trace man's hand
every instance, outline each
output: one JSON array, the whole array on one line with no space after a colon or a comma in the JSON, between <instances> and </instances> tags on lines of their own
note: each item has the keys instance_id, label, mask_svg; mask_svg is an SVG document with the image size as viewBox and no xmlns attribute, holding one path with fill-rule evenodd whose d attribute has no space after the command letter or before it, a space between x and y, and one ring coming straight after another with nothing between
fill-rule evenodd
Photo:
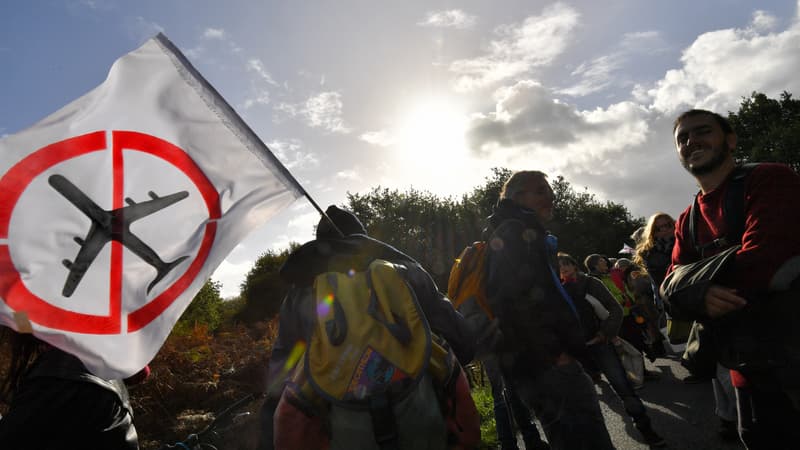
<instances>
[{"instance_id":1,"label":"man's hand","mask_svg":"<svg viewBox=\"0 0 800 450\"><path fill-rule=\"evenodd\" d=\"M717 318L736 310L743 308L747 303L746 299L736 294L737 290L718 285L712 285L706 293L704 301L706 312L710 318Z\"/></svg>"}]
</instances>

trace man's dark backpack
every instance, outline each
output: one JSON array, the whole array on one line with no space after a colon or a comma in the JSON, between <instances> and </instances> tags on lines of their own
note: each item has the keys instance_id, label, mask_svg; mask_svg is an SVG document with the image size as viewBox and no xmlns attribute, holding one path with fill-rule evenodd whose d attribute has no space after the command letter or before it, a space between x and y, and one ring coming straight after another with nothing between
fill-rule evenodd
<instances>
[{"instance_id":1,"label":"man's dark backpack","mask_svg":"<svg viewBox=\"0 0 800 450\"><path fill-rule=\"evenodd\" d=\"M758 166L758 163L749 163L735 167L727 190L723 205L723 215L726 225L726 234L708 243L701 245L697 242L696 230L698 217L698 203L696 194L689 212L688 223L688 235L695 249L701 258L705 257L705 251L712 248L719 248L724 249L728 247L740 244L745 229L744 196L746 178L754 168Z\"/></svg>"}]
</instances>

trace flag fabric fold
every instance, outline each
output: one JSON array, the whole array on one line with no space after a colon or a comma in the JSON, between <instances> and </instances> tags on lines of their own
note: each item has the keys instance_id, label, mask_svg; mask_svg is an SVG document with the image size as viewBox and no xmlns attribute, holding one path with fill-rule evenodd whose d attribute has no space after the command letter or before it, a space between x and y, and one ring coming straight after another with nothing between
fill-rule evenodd
<instances>
[{"instance_id":1,"label":"flag fabric fold","mask_svg":"<svg viewBox=\"0 0 800 450\"><path fill-rule=\"evenodd\" d=\"M29 333L80 358L91 372L105 378L124 378L137 372L154 357L184 310L215 269L243 238L306 192L232 108L162 33L115 62L103 84L27 129L0 140L0 325Z\"/></svg>"}]
</instances>

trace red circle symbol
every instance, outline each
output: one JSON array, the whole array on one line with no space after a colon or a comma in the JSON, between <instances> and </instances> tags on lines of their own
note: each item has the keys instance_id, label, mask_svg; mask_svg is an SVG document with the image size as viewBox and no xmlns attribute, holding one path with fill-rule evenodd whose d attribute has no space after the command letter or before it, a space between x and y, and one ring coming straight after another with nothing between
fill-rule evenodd
<instances>
[{"instance_id":1,"label":"red circle symbol","mask_svg":"<svg viewBox=\"0 0 800 450\"><path fill-rule=\"evenodd\" d=\"M31 322L54 329L87 334L118 334L122 332L122 268L123 244L115 239L110 242L111 250L109 306L107 315L97 315L77 312L58 307L41 298L29 290L12 260L8 243L9 227L14 209L27 186L45 171L58 164L73 158L108 149L105 131L97 131L57 142L38 149L14 165L0 180L0 240L6 240L5 244L0 243L0 298L13 310L26 312ZM164 160L182 172L196 187L206 208L208 217L199 248L186 270L156 297L127 315L126 332L134 332L146 326L161 315L195 280L209 255L216 235L216 220L221 217L219 194L205 174L182 149L157 137L134 131L112 131L113 189L113 209L123 207L123 149L143 152Z\"/></svg>"}]
</instances>

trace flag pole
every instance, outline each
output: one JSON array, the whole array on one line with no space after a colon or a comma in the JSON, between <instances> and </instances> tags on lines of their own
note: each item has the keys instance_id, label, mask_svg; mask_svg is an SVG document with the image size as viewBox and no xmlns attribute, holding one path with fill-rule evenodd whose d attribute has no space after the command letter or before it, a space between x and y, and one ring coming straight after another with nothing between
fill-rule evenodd
<instances>
[{"instance_id":1,"label":"flag pole","mask_svg":"<svg viewBox=\"0 0 800 450\"><path fill-rule=\"evenodd\" d=\"M203 89L213 94L215 100L214 107L221 110L237 120L230 121L226 125L238 136L244 136L251 141L259 143L267 152L262 152L257 148L247 147L266 163L277 170L282 176L294 184L328 222L340 236L345 237L342 232L319 206L285 166L275 156L269 148L250 127L223 98L218 92L197 70L174 44L162 33L158 33L154 38L159 45L168 50L166 53L172 58L176 59L185 70L192 75L194 80L201 85Z\"/></svg>"}]
</instances>

